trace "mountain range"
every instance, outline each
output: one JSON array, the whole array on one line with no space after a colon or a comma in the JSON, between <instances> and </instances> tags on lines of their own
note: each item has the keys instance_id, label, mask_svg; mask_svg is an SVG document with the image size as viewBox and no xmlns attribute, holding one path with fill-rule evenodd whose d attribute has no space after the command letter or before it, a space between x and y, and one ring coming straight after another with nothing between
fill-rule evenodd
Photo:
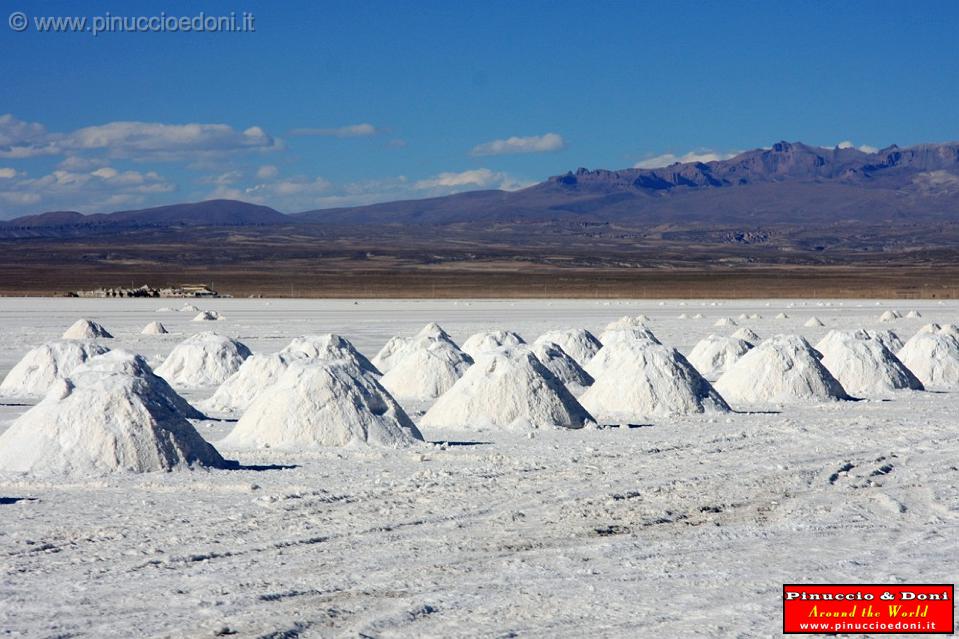
<instances>
[{"instance_id":1,"label":"mountain range","mask_svg":"<svg viewBox=\"0 0 959 639\"><path fill-rule=\"evenodd\" d=\"M798 143L778 142L767 148L748 151L724 161L678 163L655 169L592 170L581 168L518 191L480 190L433 198L284 214L270 207L229 200L215 200L137 210L85 215L71 211L48 212L0 222L0 237L74 236L127 230L208 227L268 227L290 225L356 226L361 225L448 225L612 223L643 227L705 228L855 224L879 224L907 221L915 225L959 221L959 143L925 144L902 148L894 145L875 152L839 147L830 149Z\"/></svg>"}]
</instances>

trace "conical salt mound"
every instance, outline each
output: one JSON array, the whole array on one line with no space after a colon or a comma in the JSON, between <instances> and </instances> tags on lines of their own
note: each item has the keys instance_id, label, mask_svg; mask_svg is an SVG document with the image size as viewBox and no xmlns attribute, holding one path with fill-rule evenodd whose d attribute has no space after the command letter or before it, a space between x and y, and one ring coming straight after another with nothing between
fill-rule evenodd
<instances>
[{"instance_id":1,"label":"conical salt mound","mask_svg":"<svg viewBox=\"0 0 959 639\"><path fill-rule=\"evenodd\" d=\"M893 321L900 318L901 316L897 311L887 310L880 315L879 320L881 322L888 322Z\"/></svg>"},{"instance_id":2,"label":"conical salt mound","mask_svg":"<svg viewBox=\"0 0 959 639\"><path fill-rule=\"evenodd\" d=\"M648 329L642 330L621 330L607 331L602 334L601 339L604 345L587 364L584 369L594 380L599 378L610 364L618 358L621 352L630 348L636 344L652 343L659 344L658 340Z\"/></svg>"},{"instance_id":3,"label":"conical salt mound","mask_svg":"<svg viewBox=\"0 0 959 639\"><path fill-rule=\"evenodd\" d=\"M410 342L403 352L403 357L391 367L381 379L381 384L398 400L408 400L425 401L438 397L451 388L473 363L472 358L461 350L448 338L421 335Z\"/></svg>"},{"instance_id":4,"label":"conical salt mound","mask_svg":"<svg viewBox=\"0 0 959 639\"><path fill-rule=\"evenodd\" d=\"M801 401L820 401L850 399L841 385L820 362L820 355L804 338L793 335L778 335L766 340L739 359L715 384L715 388L727 401L735 403L785 403Z\"/></svg>"},{"instance_id":5,"label":"conical salt mound","mask_svg":"<svg viewBox=\"0 0 959 639\"><path fill-rule=\"evenodd\" d=\"M864 397L880 397L886 395L891 391L902 389L923 390L923 386L919 379L880 341L872 338L868 331L840 331L832 330L817 344L816 349L823 355L821 362L840 383L847 392L855 396Z\"/></svg>"},{"instance_id":6,"label":"conical salt mound","mask_svg":"<svg viewBox=\"0 0 959 639\"><path fill-rule=\"evenodd\" d=\"M168 331L162 323L158 321L152 321L143 328L140 334L147 335L153 335L168 334Z\"/></svg>"},{"instance_id":7,"label":"conical salt mound","mask_svg":"<svg viewBox=\"0 0 959 639\"><path fill-rule=\"evenodd\" d=\"M928 323L919 328L916 334L929 333L937 333L942 330L942 326L937 323Z\"/></svg>"},{"instance_id":8,"label":"conical salt mound","mask_svg":"<svg viewBox=\"0 0 959 639\"><path fill-rule=\"evenodd\" d=\"M780 320L782 320L789 319L789 315L784 312L780 312L782 313L777 314L775 318L775 319Z\"/></svg>"},{"instance_id":9,"label":"conical salt mound","mask_svg":"<svg viewBox=\"0 0 959 639\"><path fill-rule=\"evenodd\" d=\"M729 408L725 401L682 355L674 349L649 341L636 341L623 344L591 386L580 398L584 407L603 423L632 423L645 418L700 413L708 411L728 412Z\"/></svg>"},{"instance_id":10,"label":"conical salt mound","mask_svg":"<svg viewBox=\"0 0 959 639\"><path fill-rule=\"evenodd\" d=\"M176 346L163 362L156 370L156 374L162 377L175 387L188 388L197 388L221 384L227 378L238 370L243 361L252 354L247 347L238 341L212 332L206 332L191 336Z\"/></svg>"},{"instance_id":11,"label":"conical salt mound","mask_svg":"<svg viewBox=\"0 0 959 639\"><path fill-rule=\"evenodd\" d=\"M423 428L535 428L555 426L570 428L581 428L592 418L565 386L550 373L529 349L486 351L447 392L439 398L419 421Z\"/></svg>"},{"instance_id":12,"label":"conical salt mound","mask_svg":"<svg viewBox=\"0 0 959 639\"><path fill-rule=\"evenodd\" d=\"M913 319L917 319L922 317L921 313L917 310L912 310L907 313L906 318Z\"/></svg>"},{"instance_id":13,"label":"conical salt mound","mask_svg":"<svg viewBox=\"0 0 959 639\"><path fill-rule=\"evenodd\" d=\"M407 349L413 341L413 338L399 336L395 336L390 338L383 347L372 360L372 364L383 374L387 373L396 363L403 359L407 353Z\"/></svg>"},{"instance_id":14,"label":"conical salt mound","mask_svg":"<svg viewBox=\"0 0 959 639\"><path fill-rule=\"evenodd\" d=\"M643 325L630 328L610 329L603 330L599 338L600 343L604 346L612 344L640 340L647 340L659 343L659 341L651 330Z\"/></svg>"},{"instance_id":15,"label":"conical salt mound","mask_svg":"<svg viewBox=\"0 0 959 639\"><path fill-rule=\"evenodd\" d=\"M202 311L195 316L192 321L196 322L209 321L215 321L225 319L216 311Z\"/></svg>"},{"instance_id":16,"label":"conical salt mound","mask_svg":"<svg viewBox=\"0 0 959 639\"><path fill-rule=\"evenodd\" d=\"M729 317L725 317L717 320L713 325L715 327L732 327L738 325L736 321Z\"/></svg>"},{"instance_id":17,"label":"conical salt mound","mask_svg":"<svg viewBox=\"0 0 959 639\"><path fill-rule=\"evenodd\" d=\"M758 320L763 319L761 315L757 313L753 313L748 316L748 319L753 320Z\"/></svg>"},{"instance_id":18,"label":"conical salt mound","mask_svg":"<svg viewBox=\"0 0 959 639\"><path fill-rule=\"evenodd\" d=\"M113 336L101 325L96 322L85 319L78 320L66 330L62 336L62 339L85 340L101 338L112 338Z\"/></svg>"},{"instance_id":19,"label":"conical salt mound","mask_svg":"<svg viewBox=\"0 0 959 639\"><path fill-rule=\"evenodd\" d=\"M244 360L238 369L219 386L212 396L200 405L206 410L234 413L244 411L260 391L272 387L293 362L306 358L300 353L274 353L252 355Z\"/></svg>"},{"instance_id":20,"label":"conical salt mound","mask_svg":"<svg viewBox=\"0 0 959 639\"><path fill-rule=\"evenodd\" d=\"M603 345L592 333L584 329L569 329L548 331L537 338L536 343L554 343L561 347L564 352L575 360L580 366L584 366L596 353Z\"/></svg>"},{"instance_id":21,"label":"conical salt mound","mask_svg":"<svg viewBox=\"0 0 959 639\"><path fill-rule=\"evenodd\" d=\"M179 312L198 312L200 309L196 306L192 304L185 304L179 309Z\"/></svg>"},{"instance_id":22,"label":"conical salt mound","mask_svg":"<svg viewBox=\"0 0 959 639\"><path fill-rule=\"evenodd\" d=\"M526 343L520 335L510 331L497 330L485 332L477 333L469 337L463 344L461 349L475 360L481 353L507 348L517 347Z\"/></svg>"},{"instance_id":23,"label":"conical salt mound","mask_svg":"<svg viewBox=\"0 0 959 639\"><path fill-rule=\"evenodd\" d=\"M704 319L704 315L700 313L697 313L693 315L693 319Z\"/></svg>"},{"instance_id":24,"label":"conical salt mound","mask_svg":"<svg viewBox=\"0 0 959 639\"><path fill-rule=\"evenodd\" d=\"M364 371L377 375L381 373L365 356L356 349L350 341L336 334L323 334L295 338L280 352L298 354L307 359L317 359L330 362L338 360L345 360Z\"/></svg>"},{"instance_id":25,"label":"conical salt mound","mask_svg":"<svg viewBox=\"0 0 959 639\"><path fill-rule=\"evenodd\" d=\"M402 447L422 440L422 436L405 412L373 376L344 361L303 360L293 363L267 392L257 395L232 431L221 443L221 447L229 449L265 448L300 451L325 447L359 446Z\"/></svg>"},{"instance_id":26,"label":"conical salt mound","mask_svg":"<svg viewBox=\"0 0 959 639\"><path fill-rule=\"evenodd\" d=\"M757 344L761 341L759 335L757 334L751 329L747 327L740 328L731 335L732 338L746 341L753 345Z\"/></svg>"},{"instance_id":27,"label":"conical salt mound","mask_svg":"<svg viewBox=\"0 0 959 639\"><path fill-rule=\"evenodd\" d=\"M412 338L404 337L392 337L377 354L371 362L381 373L385 374L408 354L408 349L412 347L417 338L425 338L443 340L447 342L458 350L459 348L446 331L436 323L429 323Z\"/></svg>"},{"instance_id":28,"label":"conical salt mound","mask_svg":"<svg viewBox=\"0 0 959 639\"><path fill-rule=\"evenodd\" d=\"M645 329L649 320L644 314L636 317L624 316L610 323L605 327L604 331L613 331L633 329Z\"/></svg>"},{"instance_id":29,"label":"conical salt mound","mask_svg":"<svg viewBox=\"0 0 959 639\"><path fill-rule=\"evenodd\" d=\"M557 343L538 341L530 347L533 352L539 360L557 379L568 387L574 395L578 395L585 388L593 383L593 378L571 357Z\"/></svg>"},{"instance_id":30,"label":"conical salt mound","mask_svg":"<svg viewBox=\"0 0 959 639\"><path fill-rule=\"evenodd\" d=\"M44 395L53 383L68 376L79 366L92 357L110 351L107 347L91 342L68 340L59 340L46 343L29 351L21 359L10 371L0 385L0 395L23 397Z\"/></svg>"},{"instance_id":31,"label":"conical salt mound","mask_svg":"<svg viewBox=\"0 0 959 639\"><path fill-rule=\"evenodd\" d=\"M738 317L739 320L747 320L749 319L749 315L745 313L741 313Z\"/></svg>"},{"instance_id":32,"label":"conical salt mound","mask_svg":"<svg viewBox=\"0 0 959 639\"><path fill-rule=\"evenodd\" d=\"M713 334L698 342L691 351L687 359L706 380L716 380L735 362L753 347L751 342L733 337L725 337Z\"/></svg>"},{"instance_id":33,"label":"conical salt mound","mask_svg":"<svg viewBox=\"0 0 959 639\"><path fill-rule=\"evenodd\" d=\"M183 416L170 388L151 372L141 358L128 353L108 353L79 366L67 379L56 382L41 402L22 415L0 438L0 469L13 472L25 472L37 475L86 476L122 472L147 472L199 466L222 468L228 465L212 445L206 442Z\"/></svg>"},{"instance_id":34,"label":"conical salt mound","mask_svg":"<svg viewBox=\"0 0 959 639\"><path fill-rule=\"evenodd\" d=\"M817 317L813 316L804 323L804 327L822 327L826 325Z\"/></svg>"},{"instance_id":35,"label":"conical salt mound","mask_svg":"<svg viewBox=\"0 0 959 639\"><path fill-rule=\"evenodd\" d=\"M682 320L686 320L689 319L688 315L685 313L681 313L678 317L678 319Z\"/></svg>"},{"instance_id":36,"label":"conical salt mound","mask_svg":"<svg viewBox=\"0 0 959 639\"><path fill-rule=\"evenodd\" d=\"M959 338L959 328L954 324L946 324L948 325L941 326L938 331L941 334Z\"/></svg>"},{"instance_id":37,"label":"conical salt mound","mask_svg":"<svg viewBox=\"0 0 959 639\"><path fill-rule=\"evenodd\" d=\"M907 341L897 355L904 365L918 377L927 389L949 389L959 387L959 340L943 333L918 333Z\"/></svg>"},{"instance_id":38,"label":"conical salt mound","mask_svg":"<svg viewBox=\"0 0 959 639\"><path fill-rule=\"evenodd\" d=\"M903 343L896 333L891 330L872 330L866 329L864 331L870 338L880 342L884 346L895 355L902 347Z\"/></svg>"}]
</instances>

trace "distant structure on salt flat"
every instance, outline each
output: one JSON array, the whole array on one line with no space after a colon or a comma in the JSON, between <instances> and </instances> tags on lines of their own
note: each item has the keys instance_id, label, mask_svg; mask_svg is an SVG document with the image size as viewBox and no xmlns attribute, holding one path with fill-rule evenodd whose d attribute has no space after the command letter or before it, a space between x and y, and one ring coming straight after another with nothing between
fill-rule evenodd
<instances>
[{"instance_id":1,"label":"distant structure on salt flat","mask_svg":"<svg viewBox=\"0 0 959 639\"><path fill-rule=\"evenodd\" d=\"M145 285L135 288L102 288L86 291L75 291L67 293L67 297L102 298L139 298L143 297L158 298L175 298L230 297L226 295L221 295L208 284L182 284L174 287L156 288Z\"/></svg>"}]
</instances>

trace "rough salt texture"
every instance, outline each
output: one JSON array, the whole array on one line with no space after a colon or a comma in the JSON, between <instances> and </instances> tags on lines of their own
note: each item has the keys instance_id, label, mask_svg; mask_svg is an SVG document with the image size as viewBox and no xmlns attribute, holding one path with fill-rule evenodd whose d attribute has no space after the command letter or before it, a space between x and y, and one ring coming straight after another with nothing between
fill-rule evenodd
<instances>
[{"instance_id":1,"label":"rough salt texture","mask_svg":"<svg viewBox=\"0 0 959 639\"><path fill-rule=\"evenodd\" d=\"M255 398L230 434L220 445L225 449L241 449L264 448L298 451L323 448L352 446L405 447L423 439L417 428L400 406L372 375L346 362L328 362L317 360L306 360L293 363L270 389Z\"/></svg>"},{"instance_id":2,"label":"rough salt texture","mask_svg":"<svg viewBox=\"0 0 959 639\"><path fill-rule=\"evenodd\" d=\"M112 338L113 336L101 325L96 322L85 319L80 319L70 326L62 335L62 339L87 340L101 338Z\"/></svg>"},{"instance_id":3,"label":"rough salt texture","mask_svg":"<svg viewBox=\"0 0 959 639\"><path fill-rule=\"evenodd\" d=\"M959 340L951 335L940 332L938 333L918 333L907 341L897 355L904 365L918 377L927 389L945 390L959 388Z\"/></svg>"},{"instance_id":4,"label":"rough salt texture","mask_svg":"<svg viewBox=\"0 0 959 639\"><path fill-rule=\"evenodd\" d=\"M922 382L878 339L874 339L866 330L848 331L832 330L815 347L823 355L821 362L840 383L847 392L856 397L883 397L896 390L923 390Z\"/></svg>"},{"instance_id":5,"label":"rough salt texture","mask_svg":"<svg viewBox=\"0 0 959 639\"><path fill-rule=\"evenodd\" d=\"M206 387L220 384L237 371L244 360L251 355L250 350L242 343L231 338L211 332L207 332L191 336L176 346L155 372L175 387L188 388Z\"/></svg>"},{"instance_id":6,"label":"rough salt texture","mask_svg":"<svg viewBox=\"0 0 959 639\"><path fill-rule=\"evenodd\" d=\"M6 376L0 386L0 395L19 397L44 395L53 383L68 376L77 367L93 356L108 352L109 348L97 343L71 340L57 340L46 343L27 352Z\"/></svg>"},{"instance_id":7,"label":"rough salt texture","mask_svg":"<svg viewBox=\"0 0 959 639\"><path fill-rule=\"evenodd\" d=\"M493 351L503 348L510 348L526 344L525 340L518 334L512 331L498 330L494 330L474 334L462 343L461 349L475 360L480 355L486 352Z\"/></svg>"},{"instance_id":8,"label":"rough salt texture","mask_svg":"<svg viewBox=\"0 0 959 639\"><path fill-rule=\"evenodd\" d=\"M647 418L710 412L728 412L729 408L724 400L687 360L676 350L647 340L626 342L612 348L607 346L612 351L600 374L595 376L594 384L580 397L581 404L602 423L633 423Z\"/></svg>"},{"instance_id":9,"label":"rough salt texture","mask_svg":"<svg viewBox=\"0 0 959 639\"><path fill-rule=\"evenodd\" d=\"M142 358L124 352L112 352L94 358L77 368L67 379L56 382L41 402L19 417L0 438L0 470L43 476L79 476L100 475L123 471L132 472L162 471L196 466L225 467L226 463L213 446L205 441L183 415L185 401L178 397L164 381L153 374Z\"/></svg>"},{"instance_id":10,"label":"rough salt texture","mask_svg":"<svg viewBox=\"0 0 959 639\"><path fill-rule=\"evenodd\" d=\"M565 353L574 359L581 366L585 366L602 346L602 342L586 329L553 330L545 332L536 339L535 343L553 343L559 345Z\"/></svg>"},{"instance_id":11,"label":"rough salt texture","mask_svg":"<svg viewBox=\"0 0 959 639\"><path fill-rule=\"evenodd\" d=\"M754 346L748 341L734 337L726 337L712 334L697 343L686 358L706 380L716 380L735 362Z\"/></svg>"},{"instance_id":12,"label":"rough salt texture","mask_svg":"<svg viewBox=\"0 0 959 639\"><path fill-rule=\"evenodd\" d=\"M778 335L764 341L739 359L715 384L716 389L729 403L753 403L764 404L803 401L827 401L850 398L842 386L820 362L821 355L803 338L795 335Z\"/></svg>"},{"instance_id":13,"label":"rough salt texture","mask_svg":"<svg viewBox=\"0 0 959 639\"><path fill-rule=\"evenodd\" d=\"M350 341L340 335L332 334L322 334L298 337L292 340L281 352L300 355L307 359L316 359L331 362L341 360L347 361L364 371L377 375L381 373Z\"/></svg>"},{"instance_id":14,"label":"rough salt texture","mask_svg":"<svg viewBox=\"0 0 959 639\"><path fill-rule=\"evenodd\" d=\"M472 367L444 394L432 406L418 422L424 429L443 428L483 429L488 428L525 429L553 427L580 428L592 421L591 417L570 392L536 357L529 349L521 348L482 352Z\"/></svg>"},{"instance_id":15,"label":"rough salt texture","mask_svg":"<svg viewBox=\"0 0 959 639\"><path fill-rule=\"evenodd\" d=\"M557 379L567 386L573 394L577 396L593 383L593 378L559 345L555 343L537 340L530 348L537 358Z\"/></svg>"},{"instance_id":16,"label":"rough salt texture","mask_svg":"<svg viewBox=\"0 0 959 639\"><path fill-rule=\"evenodd\" d=\"M156 335L167 334L169 332L161 322L157 321L153 321L148 324L142 329L141 334L146 335Z\"/></svg>"}]
</instances>

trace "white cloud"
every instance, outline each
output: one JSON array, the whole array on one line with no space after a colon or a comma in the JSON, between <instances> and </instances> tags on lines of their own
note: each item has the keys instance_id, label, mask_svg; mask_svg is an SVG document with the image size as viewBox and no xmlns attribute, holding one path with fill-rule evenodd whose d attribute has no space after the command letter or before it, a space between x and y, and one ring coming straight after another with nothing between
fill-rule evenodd
<instances>
[{"instance_id":1,"label":"white cloud","mask_svg":"<svg viewBox=\"0 0 959 639\"><path fill-rule=\"evenodd\" d=\"M648 158L636 163L633 168L646 169L662 168L678 162L681 163L704 162L703 163L728 159L734 157L739 152L721 152L708 149L700 149L680 155L668 153Z\"/></svg>"},{"instance_id":2,"label":"white cloud","mask_svg":"<svg viewBox=\"0 0 959 639\"><path fill-rule=\"evenodd\" d=\"M13 178L17 176L17 171L12 168L0 168L0 179L9 179Z\"/></svg>"},{"instance_id":3,"label":"white cloud","mask_svg":"<svg viewBox=\"0 0 959 639\"><path fill-rule=\"evenodd\" d=\"M852 141L846 140L836 144L836 148L842 149L855 148L865 153L869 154L878 152L880 150L878 148L873 146L867 145L862 145L856 146Z\"/></svg>"},{"instance_id":4,"label":"white cloud","mask_svg":"<svg viewBox=\"0 0 959 639\"><path fill-rule=\"evenodd\" d=\"M114 210L119 207L140 205L146 203L155 195L175 191L175 185L153 171L142 172L129 170L123 171L110 167L103 167L91 172L76 172L63 169L58 169L39 177L32 177L24 173L18 173L0 182L0 200L8 205L5 212L16 214L36 213L45 210L79 210L83 212L100 212Z\"/></svg>"},{"instance_id":5,"label":"white cloud","mask_svg":"<svg viewBox=\"0 0 959 639\"><path fill-rule=\"evenodd\" d=\"M346 138L359 137L368 137L379 133L379 129L373 125L368 123L355 124L332 128L300 128L291 130L289 135L300 136L312 136Z\"/></svg>"},{"instance_id":6,"label":"white cloud","mask_svg":"<svg viewBox=\"0 0 959 639\"><path fill-rule=\"evenodd\" d=\"M477 145L471 151L472 156L486 156L512 154L529 153L554 152L564 149L566 145L562 136L556 133L547 133L540 136L519 137L515 136L504 139L499 139Z\"/></svg>"},{"instance_id":7,"label":"white cloud","mask_svg":"<svg viewBox=\"0 0 959 639\"><path fill-rule=\"evenodd\" d=\"M273 165L264 165L259 167L256 174L259 179L273 179L278 175L279 171L277 167Z\"/></svg>"},{"instance_id":8,"label":"white cloud","mask_svg":"<svg viewBox=\"0 0 959 639\"><path fill-rule=\"evenodd\" d=\"M460 187L483 188L496 188L504 190L515 190L528 185L515 180L503 172L494 172L485 168L457 172L444 172L423 180L418 180L413 187L418 190L435 190L440 189L449 191L464 190Z\"/></svg>"},{"instance_id":9,"label":"white cloud","mask_svg":"<svg viewBox=\"0 0 959 639\"><path fill-rule=\"evenodd\" d=\"M24 158L48 155L74 155L82 153L100 153L113 158L121 158L165 160L191 158L197 155L216 154L255 150L271 150L282 148L282 144L256 125L240 132L226 124L175 124L129 121L86 127L67 133L49 132L40 124L21 121L8 114L0 117L0 157L13 158Z\"/></svg>"}]
</instances>

